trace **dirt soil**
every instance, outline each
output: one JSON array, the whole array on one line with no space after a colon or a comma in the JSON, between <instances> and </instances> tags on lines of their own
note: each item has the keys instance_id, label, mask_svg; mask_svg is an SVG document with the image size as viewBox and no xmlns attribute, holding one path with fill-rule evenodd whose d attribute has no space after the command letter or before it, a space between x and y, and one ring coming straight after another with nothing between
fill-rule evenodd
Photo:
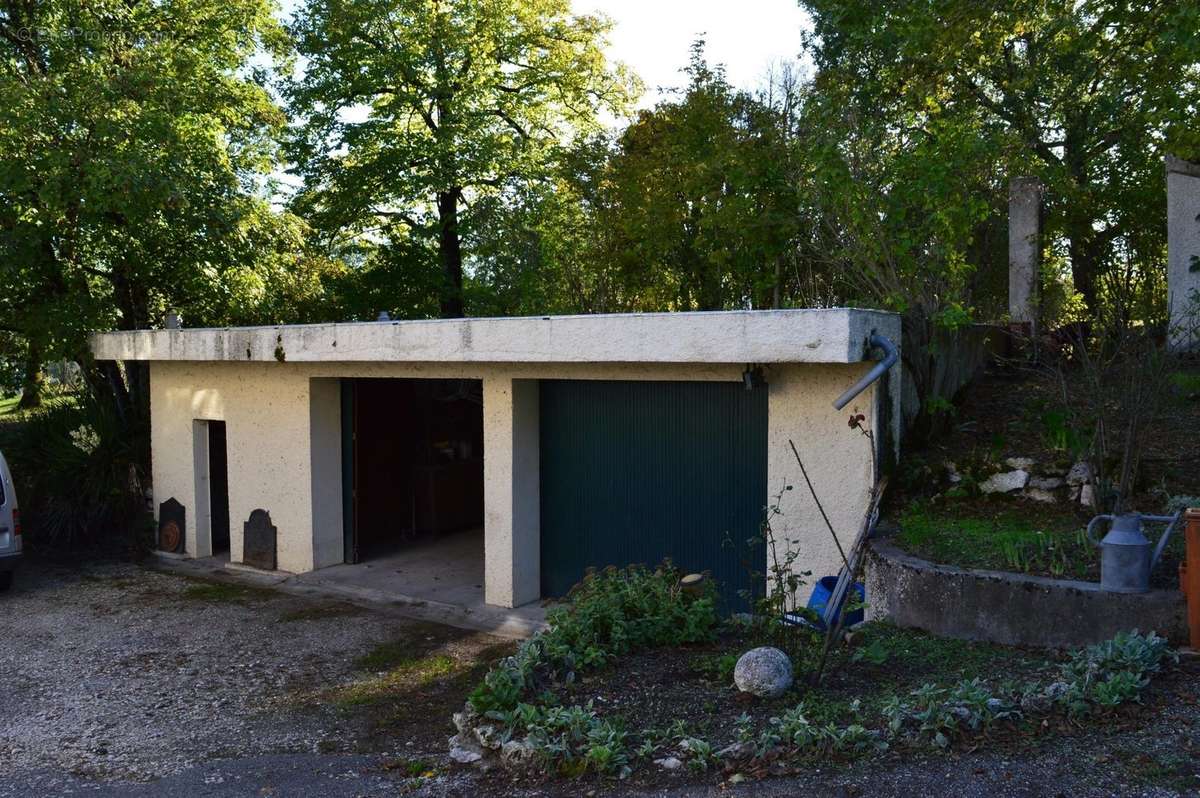
<instances>
[{"instance_id":1,"label":"dirt soil","mask_svg":"<svg viewBox=\"0 0 1200 798\"><path fill-rule=\"evenodd\" d=\"M0 795L203 796L788 795L818 792L831 795L1200 795L1200 661L1190 658L1160 677L1145 695L1145 705L1078 728L1057 725L948 753L894 752L861 760L804 763L794 775L730 783L730 773L666 773L646 764L627 782L603 779L555 780L479 773L448 760L449 718L492 661L513 649L508 640L400 618L386 607L366 607L118 564L68 568L29 563L12 591L0 596L0 763ZM822 691L769 702L743 702L714 674L713 657L741 644L730 639L684 651L646 651L563 692L564 700L592 699L600 712L624 716L630 724L665 726L678 717L716 742L743 711L760 723L803 697L812 716L844 721L853 714L848 702L864 697L864 718L887 692L982 671L1015 679L1031 678L1054 665L1044 654L895 634L884 648L883 663L840 654Z\"/></svg>"},{"instance_id":2,"label":"dirt soil","mask_svg":"<svg viewBox=\"0 0 1200 798\"><path fill-rule=\"evenodd\" d=\"M919 505L929 517L945 519L948 531L960 519L990 520L999 532L1012 526L1014 517L1060 539L1055 542L1069 563L1056 574L1047 568L1048 557L1031 556L1023 568L1015 569L995 553L978 548L960 560L984 559L988 562L955 562L953 540L922 547L915 554L950 564L1098 581L1100 559L1092 546L1078 536L1096 511L1060 496L1059 503L1047 504L1019 495L976 495L958 490L947 479L946 463L954 463L960 472L992 473L1009 469L1002 462L1011 457L1033 458L1036 470L1045 467L1063 474L1076 459L1067 451L1054 447L1046 416L1062 413L1064 407L1058 378L1042 370L994 367L969 389L945 433L923 448L906 452L885 505L886 526L898 525L906 512ZM1181 431L1200 429L1200 396L1178 389L1164 405L1162 418L1147 432L1137 487L1129 506L1144 513L1163 514L1170 496L1200 496L1200 478L1194 441ZM1182 534L1175 535L1154 575L1154 586L1168 588L1177 584L1176 569L1183 555ZM1162 527L1151 527L1146 534L1156 537ZM1200 370L1193 367L1185 372L1194 379ZM970 548L971 542L964 540L957 548Z\"/></svg>"},{"instance_id":3,"label":"dirt soil","mask_svg":"<svg viewBox=\"0 0 1200 798\"><path fill-rule=\"evenodd\" d=\"M992 368L968 390L963 402L956 410L948 432L922 450L906 453L906 457L917 456L933 466L946 461L958 462L986 457L990 452L999 460L1009 457L1029 457L1040 463L1061 462L1068 465L1072 459L1069 453L1052 447L1046 433L1045 414L1063 411L1061 389L1056 378L1047 372L1024 368ZM1200 429L1200 396L1180 390L1164 405L1162 417L1148 432L1143 449L1142 468L1133 505L1144 513L1159 512L1165 495L1200 495L1200 472L1195 467L1198 458L1194 440L1184 431ZM1193 376L1200 374L1200 367L1192 366L1186 373Z\"/></svg>"},{"instance_id":4,"label":"dirt soil","mask_svg":"<svg viewBox=\"0 0 1200 798\"><path fill-rule=\"evenodd\" d=\"M1055 718L1040 726L995 731L990 738L968 741L949 753L934 753L923 748L895 748L883 755L796 762L790 776L768 776L735 764L703 774L663 771L646 760L638 760L633 776L619 784L592 776L568 781L495 772L481 778L487 794L569 796L596 794L703 794L792 795L824 788L834 795L1155 795L1200 794L1200 660L1191 659L1161 675L1144 697L1146 702L1076 726ZM995 688L1006 683L1054 682L1061 657L1047 652L940 639L887 626L867 626L849 648L834 653L820 687L799 686L778 700L752 699L716 677L710 665L717 654L745 650L749 641L728 634L710 645L642 652L556 693L564 705L590 702L601 715L622 720L627 730L663 729L682 719L687 733L705 740L716 750L737 740L733 721L743 714L750 717L757 733L770 719L802 701L811 722L883 728L880 706L892 695L904 696L927 682L946 686L979 676ZM668 743L647 759L686 755ZM815 649L801 659L803 668L811 668L818 654ZM855 652L880 651L885 658L876 662ZM729 780L738 773L749 779L736 784Z\"/></svg>"}]
</instances>

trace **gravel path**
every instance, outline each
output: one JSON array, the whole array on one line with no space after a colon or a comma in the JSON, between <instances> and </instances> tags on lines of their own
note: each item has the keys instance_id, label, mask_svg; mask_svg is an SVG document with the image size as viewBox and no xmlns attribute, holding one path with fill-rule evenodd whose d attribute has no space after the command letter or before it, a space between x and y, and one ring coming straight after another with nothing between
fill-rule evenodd
<instances>
[{"instance_id":1,"label":"gravel path","mask_svg":"<svg viewBox=\"0 0 1200 798\"><path fill-rule=\"evenodd\" d=\"M505 643L493 637L399 617L388 610L252 587L240 587L129 565L102 565L73 570L30 563L10 593L0 595L0 797L72 794L106 796L420 796L685 796L762 795L897 796L937 795L1037 797L1200 795L1200 660L1191 658L1156 681L1142 710L1065 735L1044 735L1023 745L984 746L976 753L927 756L897 755L816 769L796 777L718 786L719 776L654 775L620 782L590 778L579 780L512 779L451 765L446 757L450 715ZM356 669L356 660L383 644L416 661L438 663L437 672L415 669L409 681L388 681L379 698L346 701L347 690L369 688L377 674ZM431 777L410 778L415 769Z\"/></svg>"},{"instance_id":2,"label":"gravel path","mask_svg":"<svg viewBox=\"0 0 1200 798\"><path fill-rule=\"evenodd\" d=\"M376 734L365 715L320 699L323 693L362 678L353 661L382 642L410 642L414 651L446 651L461 659L500 641L482 634L431 625L341 603L294 596L262 588L229 586L123 563L68 569L28 562L11 590L0 599L0 795L32 795L101 788L125 794L170 794L173 777L193 784L185 793L254 794L274 778L259 773L271 762L280 780L295 786L304 774L325 785L311 794L341 794L335 785L345 781L347 795L374 794L372 778L391 782L383 766L389 757L444 752L443 717L427 737ZM166 780L134 790L132 783ZM309 794L290 789L275 794Z\"/></svg>"}]
</instances>

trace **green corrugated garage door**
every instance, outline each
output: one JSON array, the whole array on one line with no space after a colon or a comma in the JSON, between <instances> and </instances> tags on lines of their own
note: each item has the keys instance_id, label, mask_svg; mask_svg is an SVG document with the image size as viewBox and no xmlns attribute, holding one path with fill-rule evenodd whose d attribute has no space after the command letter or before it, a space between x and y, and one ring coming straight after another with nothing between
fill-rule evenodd
<instances>
[{"instance_id":1,"label":"green corrugated garage door","mask_svg":"<svg viewBox=\"0 0 1200 798\"><path fill-rule=\"evenodd\" d=\"M738 591L752 587L761 591L761 580L751 580L750 571L765 572L765 548L747 546L746 541L759 534L767 492L767 388L745 389L741 382L542 381L540 394L542 595L563 596L591 566L654 564L669 556L684 572L709 570L720 584L727 610L746 609Z\"/></svg>"}]
</instances>

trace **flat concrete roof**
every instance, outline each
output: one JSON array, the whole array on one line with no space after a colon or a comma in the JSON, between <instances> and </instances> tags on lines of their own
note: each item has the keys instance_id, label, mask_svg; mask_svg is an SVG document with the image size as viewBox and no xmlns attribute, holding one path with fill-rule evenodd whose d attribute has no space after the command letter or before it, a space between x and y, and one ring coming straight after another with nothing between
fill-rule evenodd
<instances>
[{"instance_id":1,"label":"flat concrete roof","mask_svg":"<svg viewBox=\"0 0 1200 798\"><path fill-rule=\"evenodd\" d=\"M899 343L900 319L894 314L871 310L835 308L821 309L622 314L336 323L250 327L165 329L96 333L91 336L91 349L98 360L288 362L338 362L615 363L853 363L866 358L868 337L875 330Z\"/></svg>"}]
</instances>

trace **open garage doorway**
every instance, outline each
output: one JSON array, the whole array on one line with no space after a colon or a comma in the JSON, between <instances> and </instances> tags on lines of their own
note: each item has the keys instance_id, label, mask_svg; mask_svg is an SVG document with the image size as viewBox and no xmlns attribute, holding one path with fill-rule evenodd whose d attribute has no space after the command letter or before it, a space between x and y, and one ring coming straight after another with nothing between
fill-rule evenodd
<instances>
[{"instance_id":1,"label":"open garage doorway","mask_svg":"<svg viewBox=\"0 0 1200 798\"><path fill-rule=\"evenodd\" d=\"M367 565L358 578L386 580L406 593L456 603L483 589L483 438L482 383L476 380L358 378L342 380L344 530L346 562Z\"/></svg>"}]
</instances>

